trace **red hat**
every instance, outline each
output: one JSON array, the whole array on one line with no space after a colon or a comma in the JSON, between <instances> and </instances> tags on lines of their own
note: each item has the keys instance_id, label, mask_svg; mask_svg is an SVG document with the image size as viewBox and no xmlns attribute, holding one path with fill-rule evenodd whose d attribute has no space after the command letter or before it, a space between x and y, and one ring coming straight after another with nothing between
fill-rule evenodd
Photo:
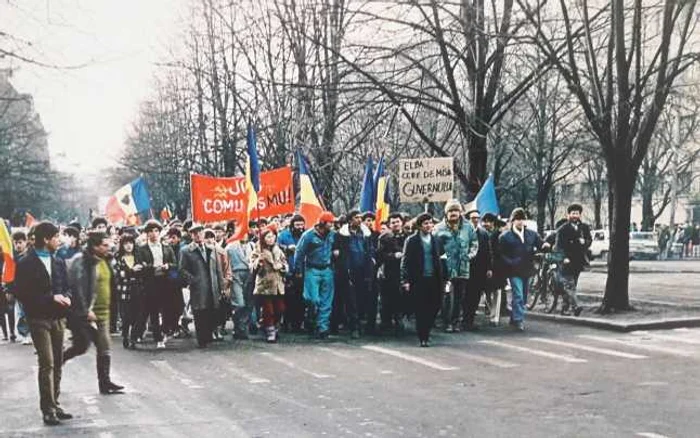
<instances>
[{"instance_id":1,"label":"red hat","mask_svg":"<svg viewBox=\"0 0 700 438\"><path fill-rule=\"evenodd\" d=\"M323 211L320 215L317 222L320 224L321 223L331 223L335 221L336 219L333 213L329 211Z\"/></svg>"}]
</instances>

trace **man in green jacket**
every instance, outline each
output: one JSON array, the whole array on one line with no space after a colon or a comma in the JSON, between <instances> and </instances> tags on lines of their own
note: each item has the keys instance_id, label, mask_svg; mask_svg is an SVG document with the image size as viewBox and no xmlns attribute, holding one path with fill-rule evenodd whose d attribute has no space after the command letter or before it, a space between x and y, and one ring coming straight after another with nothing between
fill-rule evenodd
<instances>
[{"instance_id":1,"label":"man in green jacket","mask_svg":"<svg viewBox=\"0 0 700 438\"><path fill-rule=\"evenodd\" d=\"M449 282L443 301L442 313L446 332L460 331L460 323L462 302L466 295L467 285L470 274L470 261L475 258L478 251L478 239L475 229L468 221L463 218L463 209L459 201L455 199L446 202L444 219L435 227L434 234L444 248L447 258L447 278Z\"/></svg>"}]
</instances>

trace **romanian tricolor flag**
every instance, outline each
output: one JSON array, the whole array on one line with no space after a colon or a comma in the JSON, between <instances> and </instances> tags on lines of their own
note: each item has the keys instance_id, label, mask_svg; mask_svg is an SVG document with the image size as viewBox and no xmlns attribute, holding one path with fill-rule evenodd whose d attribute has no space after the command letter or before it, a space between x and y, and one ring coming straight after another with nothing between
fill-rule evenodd
<instances>
[{"instance_id":1,"label":"romanian tricolor flag","mask_svg":"<svg viewBox=\"0 0 700 438\"><path fill-rule=\"evenodd\" d=\"M138 178L117 190L114 195L110 197L105 208L105 215L109 222L113 224L121 224L134 225L140 223L139 213L146 212L151 209L150 198L144 178Z\"/></svg>"},{"instance_id":2,"label":"romanian tricolor flag","mask_svg":"<svg viewBox=\"0 0 700 438\"><path fill-rule=\"evenodd\" d=\"M248 153L246 171L246 188L248 195L248 208L249 218L253 209L257 208L258 198L258 192L260 192L260 169L257 150L257 139L254 127L250 122L247 129L247 155Z\"/></svg>"},{"instance_id":3,"label":"romanian tricolor flag","mask_svg":"<svg viewBox=\"0 0 700 438\"><path fill-rule=\"evenodd\" d=\"M381 228L381 223L387 220L390 212L388 178L385 172L384 163L384 158L382 157L378 165L374 176L376 199L376 208L375 231L379 231Z\"/></svg>"},{"instance_id":4,"label":"romanian tricolor flag","mask_svg":"<svg viewBox=\"0 0 700 438\"><path fill-rule=\"evenodd\" d=\"M15 263L13 255L13 245L11 236L4 219L0 218L0 252L3 259L2 270L0 277L2 283L10 283L14 281L15 273Z\"/></svg>"},{"instance_id":5,"label":"romanian tricolor flag","mask_svg":"<svg viewBox=\"0 0 700 438\"><path fill-rule=\"evenodd\" d=\"M305 219L307 226L312 226L316 224L323 210L323 208L316 191L308 168L305 160L300 151L297 151L297 160L299 176L300 192L300 201L299 212Z\"/></svg>"},{"instance_id":6,"label":"romanian tricolor flag","mask_svg":"<svg viewBox=\"0 0 700 438\"><path fill-rule=\"evenodd\" d=\"M160 218L162 222L165 222L169 221L172 217L172 213L169 207L167 205L161 210L160 214Z\"/></svg>"}]
</instances>

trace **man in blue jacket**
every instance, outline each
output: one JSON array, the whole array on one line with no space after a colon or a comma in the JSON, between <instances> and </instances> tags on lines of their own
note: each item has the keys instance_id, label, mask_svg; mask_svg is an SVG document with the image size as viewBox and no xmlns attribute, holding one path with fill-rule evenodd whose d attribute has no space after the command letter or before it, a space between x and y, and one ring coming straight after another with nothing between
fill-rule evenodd
<instances>
[{"instance_id":1,"label":"man in blue jacket","mask_svg":"<svg viewBox=\"0 0 700 438\"><path fill-rule=\"evenodd\" d=\"M319 216L318 223L312 228L303 233L297 245L294 263L294 268L297 278L304 278L304 299L307 304L308 327L316 326L318 338L324 339L328 337L330 328L330 321L334 292L334 278L331 263L334 252L334 246L336 234L332 229L335 218L331 212L325 211Z\"/></svg>"},{"instance_id":2,"label":"man in blue jacket","mask_svg":"<svg viewBox=\"0 0 700 438\"><path fill-rule=\"evenodd\" d=\"M505 274L509 279L512 291L512 305L511 324L521 331L525 329L524 322L525 308L530 278L534 272L533 257L535 253L550 246L549 244L543 242L539 235L535 232L527 229L524 224L526 217L525 211L521 208L515 208L511 214L511 228L500 235L499 242L499 248Z\"/></svg>"},{"instance_id":3,"label":"man in blue jacket","mask_svg":"<svg viewBox=\"0 0 700 438\"><path fill-rule=\"evenodd\" d=\"M278 244L285 253L290 268L286 276L285 299L285 305L286 309L284 319L285 328L294 332L300 331L303 322L304 314L303 291L303 279L296 278L294 264L296 249L306 226L304 217L297 214L290 218L289 227L280 233L278 239Z\"/></svg>"}]
</instances>

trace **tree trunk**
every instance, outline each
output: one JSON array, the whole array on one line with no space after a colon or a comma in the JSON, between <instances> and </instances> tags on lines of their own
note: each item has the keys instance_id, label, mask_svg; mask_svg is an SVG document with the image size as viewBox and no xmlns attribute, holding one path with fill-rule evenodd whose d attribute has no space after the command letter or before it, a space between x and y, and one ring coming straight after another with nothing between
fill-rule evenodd
<instances>
[{"instance_id":1,"label":"tree trunk","mask_svg":"<svg viewBox=\"0 0 700 438\"><path fill-rule=\"evenodd\" d=\"M479 191L487 176L487 153L486 136L482 137L477 134L472 134L468 146L468 175L466 188L467 194L467 203L475 198Z\"/></svg>"},{"instance_id":2,"label":"tree trunk","mask_svg":"<svg viewBox=\"0 0 700 438\"><path fill-rule=\"evenodd\" d=\"M629 229L631 213L632 196L636 178L628 172L618 171L610 173L609 185L610 191L610 250L608 264L608 274L603 302L600 311L604 313L623 310L629 310L629 295L628 291L629 281Z\"/></svg>"},{"instance_id":3,"label":"tree trunk","mask_svg":"<svg viewBox=\"0 0 700 438\"><path fill-rule=\"evenodd\" d=\"M538 185L537 194L537 213L536 218L537 226L537 230L540 235L542 235L545 228L546 214L546 208L547 202L549 195L549 190L548 186L544 183L540 181Z\"/></svg>"},{"instance_id":4,"label":"tree trunk","mask_svg":"<svg viewBox=\"0 0 700 438\"><path fill-rule=\"evenodd\" d=\"M601 229L602 227L602 220L601 216L602 204L602 197L597 195L593 197L594 215L595 228L597 229Z\"/></svg>"},{"instance_id":5,"label":"tree trunk","mask_svg":"<svg viewBox=\"0 0 700 438\"><path fill-rule=\"evenodd\" d=\"M652 231L655 219L654 220L653 201L653 193L651 193L651 190L645 190L646 193L643 193L642 198L642 216L641 231Z\"/></svg>"}]
</instances>

